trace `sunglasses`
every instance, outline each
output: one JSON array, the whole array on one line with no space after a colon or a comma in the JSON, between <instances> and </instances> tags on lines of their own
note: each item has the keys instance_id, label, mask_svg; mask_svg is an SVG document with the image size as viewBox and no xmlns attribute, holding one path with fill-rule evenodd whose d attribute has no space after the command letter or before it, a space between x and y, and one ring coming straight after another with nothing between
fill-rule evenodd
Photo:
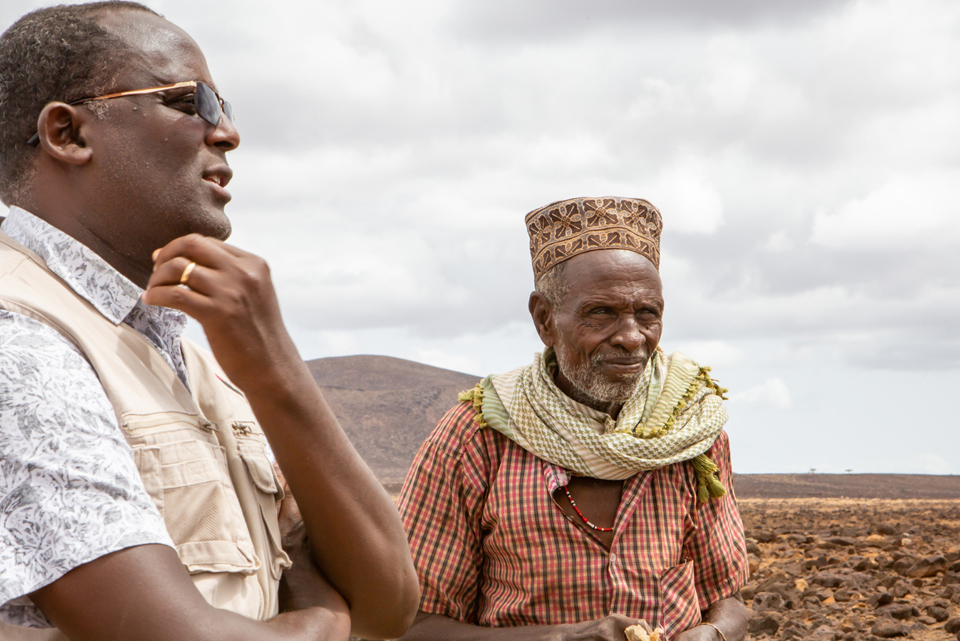
<instances>
[{"instance_id":1,"label":"sunglasses","mask_svg":"<svg viewBox=\"0 0 960 641\"><path fill-rule=\"evenodd\" d=\"M96 97L84 98L70 102L69 105L74 106L96 101L107 100L121 97L150 94L187 87L194 87L194 107L197 114L207 122L216 127L219 123L222 112L232 123L235 119L230 103L225 101L208 85L199 81L185 81L169 85L114 93ZM28 145L35 146L39 143L39 131L28 140Z\"/></svg>"}]
</instances>

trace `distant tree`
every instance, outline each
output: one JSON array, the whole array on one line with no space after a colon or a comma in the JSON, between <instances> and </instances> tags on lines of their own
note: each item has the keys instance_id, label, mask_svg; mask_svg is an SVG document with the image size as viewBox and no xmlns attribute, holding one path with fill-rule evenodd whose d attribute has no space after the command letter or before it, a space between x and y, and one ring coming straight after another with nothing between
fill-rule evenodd
<instances>
[{"instance_id":1,"label":"distant tree","mask_svg":"<svg viewBox=\"0 0 960 641\"><path fill-rule=\"evenodd\" d=\"M810 468L808 473L811 474L815 474L816 472L816 468Z\"/></svg>"},{"instance_id":2,"label":"distant tree","mask_svg":"<svg viewBox=\"0 0 960 641\"><path fill-rule=\"evenodd\" d=\"M854 471L851 469L846 469L845 472L847 473L851 473Z\"/></svg>"}]
</instances>

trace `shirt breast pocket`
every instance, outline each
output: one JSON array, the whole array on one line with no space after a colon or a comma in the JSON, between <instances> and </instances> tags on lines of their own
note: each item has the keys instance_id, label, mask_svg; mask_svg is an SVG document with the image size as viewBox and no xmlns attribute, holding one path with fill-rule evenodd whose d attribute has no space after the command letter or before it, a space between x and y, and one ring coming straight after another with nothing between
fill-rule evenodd
<instances>
[{"instance_id":1,"label":"shirt breast pocket","mask_svg":"<svg viewBox=\"0 0 960 641\"><path fill-rule=\"evenodd\" d=\"M217 427L195 416L171 413L124 418L123 427L133 450L136 464L147 490L161 514L182 562L190 572L238 572L248 574L255 572L259 564L249 532L244 521L238 500L230 482L225 452L215 435Z\"/></svg>"},{"instance_id":2,"label":"shirt breast pocket","mask_svg":"<svg viewBox=\"0 0 960 641\"><path fill-rule=\"evenodd\" d=\"M696 625L701 622L699 603L696 588L693 561L687 561L664 571L660 578L661 598L663 617L663 626L670 638Z\"/></svg>"}]
</instances>

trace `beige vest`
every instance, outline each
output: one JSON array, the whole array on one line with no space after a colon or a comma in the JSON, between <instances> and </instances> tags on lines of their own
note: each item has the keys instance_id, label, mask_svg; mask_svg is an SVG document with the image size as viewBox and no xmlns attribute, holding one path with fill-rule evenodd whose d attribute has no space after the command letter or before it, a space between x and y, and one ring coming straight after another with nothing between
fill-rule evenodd
<instances>
[{"instance_id":1,"label":"beige vest","mask_svg":"<svg viewBox=\"0 0 960 641\"><path fill-rule=\"evenodd\" d=\"M181 344L192 394L149 341L126 324L114 325L48 269L41 258L0 232L0 307L32 318L51 326L75 345L93 366L113 407L146 488L160 512L179 555L199 591L211 605L264 621L278 614L277 594L281 571L291 564L281 547L276 505L283 493L265 451L265 438L244 396L231 385L211 355L186 339ZM59 639L61 634L0 625L0 639Z\"/></svg>"}]
</instances>

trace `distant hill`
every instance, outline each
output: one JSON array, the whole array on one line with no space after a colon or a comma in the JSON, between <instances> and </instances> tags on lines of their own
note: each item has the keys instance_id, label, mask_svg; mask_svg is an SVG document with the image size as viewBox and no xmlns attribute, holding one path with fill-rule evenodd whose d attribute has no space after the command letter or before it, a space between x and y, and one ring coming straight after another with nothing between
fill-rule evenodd
<instances>
[{"instance_id":1,"label":"distant hill","mask_svg":"<svg viewBox=\"0 0 960 641\"><path fill-rule=\"evenodd\" d=\"M752 474L748 475L735 475L734 486L738 498L818 498L899 499L960 499L960 476L884 474Z\"/></svg>"},{"instance_id":2,"label":"distant hill","mask_svg":"<svg viewBox=\"0 0 960 641\"><path fill-rule=\"evenodd\" d=\"M430 366L392 357L363 355L317 359L306 362L341 424L360 454L385 485L392 489L402 482L420 445L446 411L457 404L458 392L474 387L481 377Z\"/></svg>"},{"instance_id":3,"label":"distant hill","mask_svg":"<svg viewBox=\"0 0 960 641\"><path fill-rule=\"evenodd\" d=\"M457 403L457 393L475 386L480 377L390 357L364 355L317 359L306 363L357 450L387 488L394 492L398 490L420 445L446 411ZM816 498L960 499L960 476L848 474L765 474L761 475L735 475L735 488L738 498Z\"/></svg>"}]
</instances>

